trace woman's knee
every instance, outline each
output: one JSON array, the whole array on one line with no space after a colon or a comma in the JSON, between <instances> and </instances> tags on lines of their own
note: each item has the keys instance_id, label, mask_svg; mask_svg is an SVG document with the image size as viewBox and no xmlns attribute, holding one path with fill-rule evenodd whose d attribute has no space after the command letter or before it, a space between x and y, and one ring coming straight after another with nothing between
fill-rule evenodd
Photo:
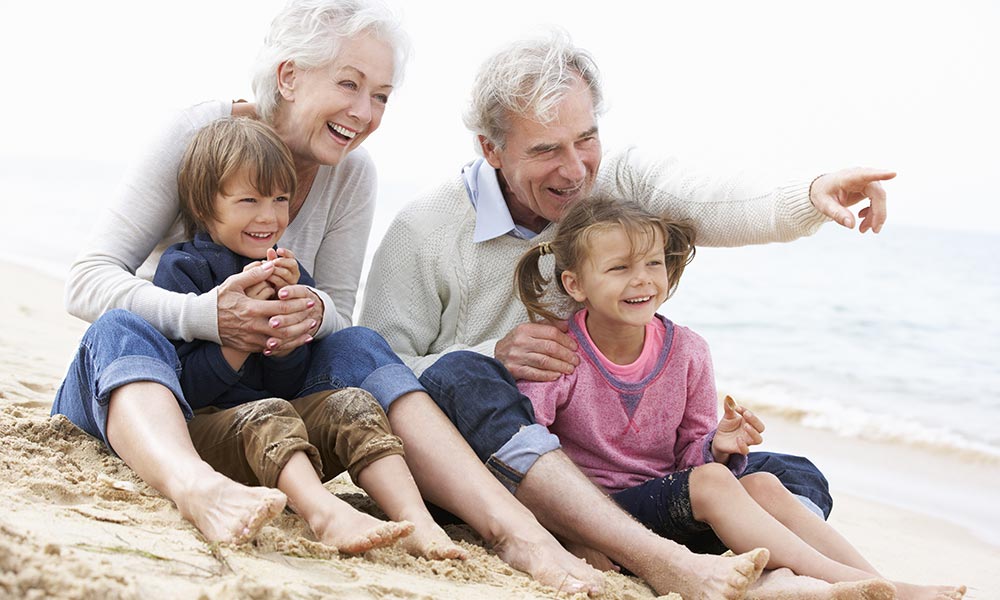
<instances>
[{"instance_id":1,"label":"woman's knee","mask_svg":"<svg viewBox=\"0 0 1000 600\"><path fill-rule=\"evenodd\" d=\"M121 355L144 355L162 359L169 364L177 363L175 348L169 340L144 319L124 309L113 309L104 314L91 324L84 336L82 344L89 347L101 346L115 348Z\"/></svg>"}]
</instances>

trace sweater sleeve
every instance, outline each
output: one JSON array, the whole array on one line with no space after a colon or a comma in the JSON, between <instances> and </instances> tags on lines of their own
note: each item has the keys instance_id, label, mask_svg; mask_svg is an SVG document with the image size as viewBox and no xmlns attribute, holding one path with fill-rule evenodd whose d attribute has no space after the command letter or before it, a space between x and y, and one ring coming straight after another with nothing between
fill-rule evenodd
<instances>
[{"instance_id":1,"label":"sweater sleeve","mask_svg":"<svg viewBox=\"0 0 1000 600\"><path fill-rule=\"evenodd\" d=\"M530 400L535 414L535 422L546 427L550 426L555 422L558 413L570 399L573 389L572 381L575 377L571 374L562 376L557 380L549 382L538 382L523 380L517 381L517 386L520 392Z\"/></svg>"},{"instance_id":2,"label":"sweater sleeve","mask_svg":"<svg viewBox=\"0 0 1000 600\"><path fill-rule=\"evenodd\" d=\"M92 321L110 309L124 308L145 319L169 339L204 339L218 341L216 294L213 289L201 294L182 294L162 289L135 275L137 270L166 236L177 220L179 212L176 178L181 158L188 142L201 123L195 122L197 116L189 111L177 116L134 168L129 172L111 204L92 233L85 249L72 265L67 281L65 299L67 310L81 319ZM198 115L212 107L202 108L200 104Z\"/></svg>"},{"instance_id":3,"label":"sweater sleeve","mask_svg":"<svg viewBox=\"0 0 1000 600\"><path fill-rule=\"evenodd\" d=\"M323 337L352 325L359 284L375 210L377 193L377 174L373 161L362 148L350 153L338 166L322 192L328 196L330 205L326 220L313 223L295 223L303 227L297 234L306 233L303 237L316 238L316 245L312 251L315 258L311 262L311 271L316 283L312 287L322 292L320 296L324 303L324 317L316 337ZM322 227L322 231L304 232L311 227Z\"/></svg>"},{"instance_id":4,"label":"sweater sleeve","mask_svg":"<svg viewBox=\"0 0 1000 600\"><path fill-rule=\"evenodd\" d=\"M602 191L635 199L654 211L674 219L691 221L696 229L696 244L703 246L735 246L789 241L815 233L828 219L813 206L809 198L810 179L769 188L741 175L726 178L705 175L682 165L674 158L654 158L633 148L605 156L597 179Z\"/></svg>"},{"instance_id":5,"label":"sweater sleeve","mask_svg":"<svg viewBox=\"0 0 1000 600\"><path fill-rule=\"evenodd\" d=\"M684 343L688 345L689 362L688 366L687 397L683 419L678 427L674 454L677 459L677 470L699 465L714 461L711 445L716 432L718 421L718 400L710 351L704 339L690 330L677 327L678 332L684 334ZM731 455L726 465L736 476L745 470L747 459L741 455Z\"/></svg>"}]
</instances>

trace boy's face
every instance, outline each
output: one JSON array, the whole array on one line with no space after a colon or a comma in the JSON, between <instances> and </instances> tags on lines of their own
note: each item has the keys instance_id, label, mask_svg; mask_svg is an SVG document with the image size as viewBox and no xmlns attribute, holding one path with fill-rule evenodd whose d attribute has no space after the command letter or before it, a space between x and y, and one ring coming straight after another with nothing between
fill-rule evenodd
<instances>
[{"instance_id":1,"label":"boy's face","mask_svg":"<svg viewBox=\"0 0 1000 600\"><path fill-rule=\"evenodd\" d=\"M267 250L275 245L287 227L289 220L289 196L284 192L268 195L261 194L251 183L247 171L241 171L227 181L215 198L216 219L207 221L206 228L213 241L244 257L255 259L264 259Z\"/></svg>"}]
</instances>

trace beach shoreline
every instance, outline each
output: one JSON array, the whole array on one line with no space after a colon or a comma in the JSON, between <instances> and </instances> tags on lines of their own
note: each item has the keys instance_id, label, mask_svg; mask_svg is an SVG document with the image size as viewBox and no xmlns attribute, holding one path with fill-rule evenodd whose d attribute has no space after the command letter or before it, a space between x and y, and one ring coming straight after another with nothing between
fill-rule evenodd
<instances>
[{"instance_id":1,"label":"beach shoreline","mask_svg":"<svg viewBox=\"0 0 1000 600\"><path fill-rule=\"evenodd\" d=\"M64 313L62 285L59 279L22 266L0 261L0 275L7 283L0 304L4 318L0 333L0 427L5 449L0 476L0 494L7 509L0 517L0 589L15 595L35 589L50 597L226 597L291 598L330 594L345 598L414 597L550 598L558 596L505 565L480 545L468 530L450 530L474 555L469 562L416 560L395 549L377 550L364 557L342 558L311 542L299 518L287 513L268 526L255 544L236 548L207 545L171 504L139 481L123 463L62 419L48 417L51 402L86 324ZM935 486L993 506L1000 497L1000 466L971 462L926 448L850 438L804 426L788 416L763 414L768 424L764 449L807 455L829 476L836 504L830 521L888 577L920 583L967 584L972 598L1000 598L1000 551L992 524L970 507L953 506L933 495ZM650 588L633 579L611 574L608 579L608 598L653 598ZM337 482L332 488L364 503L353 490Z\"/></svg>"}]
</instances>

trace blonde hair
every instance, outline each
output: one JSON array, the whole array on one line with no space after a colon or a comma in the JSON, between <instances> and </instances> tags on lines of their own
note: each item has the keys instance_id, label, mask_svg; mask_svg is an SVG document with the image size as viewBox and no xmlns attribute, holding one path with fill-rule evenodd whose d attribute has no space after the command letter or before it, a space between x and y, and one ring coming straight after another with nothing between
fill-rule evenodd
<instances>
[{"instance_id":1,"label":"blonde hair","mask_svg":"<svg viewBox=\"0 0 1000 600\"><path fill-rule=\"evenodd\" d=\"M630 253L634 256L648 252L657 232L661 233L664 242L665 262L669 283L668 298L675 292L681 275L694 256L694 229L690 224L673 221L651 213L637 203L626 200L617 200L607 197L595 197L576 202L559 221L553 241L530 248L520 259L515 271L515 287L531 321L547 320L554 321L567 316L558 314L554 303L545 299L547 287L552 282L541 274L539 262L543 255L552 254L555 260L554 278L564 300L571 300L562 283L561 276L564 271L576 271L589 255L589 239L594 233L605 231L612 227L622 227L631 243ZM645 240L646 247L640 247L640 240Z\"/></svg>"},{"instance_id":2,"label":"blonde hair","mask_svg":"<svg viewBox=\"0 0 1000 600\"><path fill-rule=\"evenodd\" d=\"M224 117L209 124L197 132L185 151L177 179L182 218L188 235L193 236L195 232L206 229L206 223L216 220L215 199L234 175L245 169L253 186L262 194L269 195L279 191L293 198L296 185L296 173L292 156L288 148L270 127L256 120L243 117Z\"/></svg>"}]
</instances>

